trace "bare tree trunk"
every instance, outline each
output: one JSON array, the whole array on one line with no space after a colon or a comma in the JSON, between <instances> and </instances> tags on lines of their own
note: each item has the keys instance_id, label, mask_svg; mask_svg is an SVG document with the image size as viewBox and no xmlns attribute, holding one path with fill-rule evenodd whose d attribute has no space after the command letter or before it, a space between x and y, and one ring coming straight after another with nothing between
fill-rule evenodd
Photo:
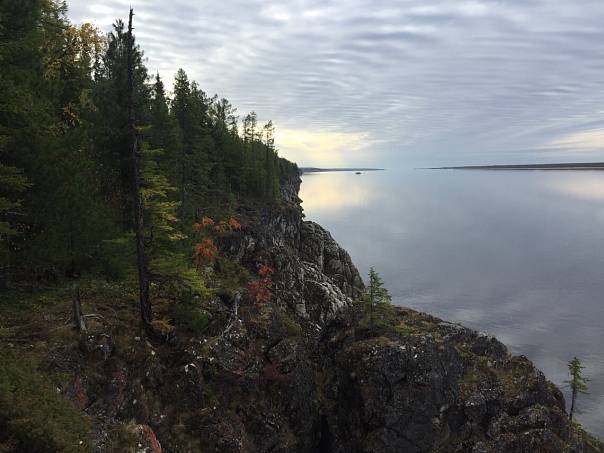
<instances>
[{"instance_id":1,"label":"bare tree trunk","mask_svg":"<svg viewBox=\"0 0 604 453\"><path fill-rule=\"evenodd\" d=\"M186 206L185 208L186 188L185 186L186 182L186 152L184 142L183 145L181 159L181 194L180 199L181 203L180 208L181 213L180 218L181 223L185 223Z\"/></svg>"},{"instance_id":2,"label":"bare tree trunk","mask_svg":"<svg viewBox=\"0 0 604 453\"><path fill-rule=\"evenodd\" d=\"M145 252L144 233L144 210L143 201L141 195L141 185L139 163L139 154L137 144L137 134L135 121L134 94L135 83L134 78L134 43L132 31L133 11L131 7L129 15L127 57L128 73L128 123L131 152L135 225L135 229L137 256L137 263L139 282L139 290L140 308L143 325L148 334L153 335L154 331L151 324L153 316L149 293L148 259Z\"/></svg>"},{"instance_id":3,"label":"bare tree trunk","mask_svg":"<svg viewBox=\"0 0 604 453\"><path fill-rule=\"evenodd\" d=\"M241 299L241 295L238 291L232 298L233 305L229 321L220 336L223 337L233 328L235 324L238 320L238 312L239 304Z\"/></svg>"},{"instance_id":4,"label":"bare tree trunk","mask_svg":"<svg viewBox=\"0 0 604 453\"><path fill-rule=\"evenodd\" d=\"M370 288L370 329L373 333L374 319L374 289L372 285Z\"/></svg>"},{"instance_id":5,"label":"bare tree trunk","mask_svg":"<svg viewBox=\"0 0 604 453\"><path fill-rule=\"evenodd\" d=\"M81 301L80 294L79 285L75 284L74 287L72 304L73 306L73 315L75 324L78 332L83 333L87 332L87 328L84 316L83 315L81 307Z\"/></svg>"}]
</instances>

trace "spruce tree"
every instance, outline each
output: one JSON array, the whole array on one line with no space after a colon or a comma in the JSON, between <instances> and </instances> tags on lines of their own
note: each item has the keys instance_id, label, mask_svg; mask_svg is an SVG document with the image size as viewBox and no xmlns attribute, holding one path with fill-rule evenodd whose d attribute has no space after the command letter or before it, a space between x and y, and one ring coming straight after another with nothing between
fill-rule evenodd
<instances>
[{"instance_id":1,"label":"spruce tree","mask_svg":"<svg viewBox=\"0 0 604 453\"><path fill-rule=\"evenodd\" d=\"M569 418L572 422L575 410L576 402L579 394L586 394L588 389L587 385L588 379L583 376L583 371L584 367L579 358L575 357L569 361L568 366L570 379L565 382L571 387L571 405L569 413Z\"/></svg>"},{"instance_id":2,"label":"spruce tree","mask_svg":"<svg viewBox=\"0 0 604 453\"><path fill-rule=\"evenodd\" d=\"M371 266L369 273L369 282L364 295L364 299L369 315L369 326L370 330L373 330L376 324L376 318L380 311L390 304L391 300L391 297L388 291L383 285L383 283L378 273Z\"/></svg>"}]
</instances>

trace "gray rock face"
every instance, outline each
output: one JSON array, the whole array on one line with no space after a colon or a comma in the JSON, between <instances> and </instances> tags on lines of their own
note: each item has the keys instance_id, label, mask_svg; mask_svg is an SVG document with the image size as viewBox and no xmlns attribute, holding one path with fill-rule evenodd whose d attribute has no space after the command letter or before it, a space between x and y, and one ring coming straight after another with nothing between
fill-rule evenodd
<instances>
[{"instance_id":1,"label":"gray rock face","mask_svg":"<svg viewBox=\"0 0 604 453\"><path fill-rule=\"evenodd\" d=\"M313 222L306 221L301 223L301 234L300 255L303 260L316 265L317 269L334 281L344 294L352 298L356 298L360 296L364 285L359 273L352 261L348 252L341 248L327 231L319 225Z\"/></svg>"},{"instance_id":2,"label":"gray rock face","mask_svg":"<svg viewBox=\"0 0 604 453\"><path fill-rule=\"evenodd\" d=\"M332 324L326 331L320 346L329 377L325 389L325 442L323 451L336 452L527 452L602 451L602 445L571 434L562 394L525 357L513 357L497 340L410 310L399 310L399 319L414 333L402 335L382 332L381 336L360 338L351 331L344 335L342 325Z\"/></svg>"},{"instance_id":3,"label":"gray rock face","mask_svg":"<svg viewBox=\"0 0 604 453\"><path fill-rule=\"evenodd\" d=\"M242 410L232 425L243 427L238 439L246 439L246 448L232 448L227 451L366 452L521 452L602 451L599 443L591 444L580 436L571 436L563 396L526 357L512 357L504 345L492 337L410 310L399 309L395 317L403 328L366 335L357 331L352 299L358 297L364 289L362 280L348 253L339 246L328 232L316 223L303 220L297 194L299 179L295 176L284 188L285 207L264 213L261 226L250 226L230 248L232 255L242 262L269 262L275 269L276 295L283 309L298 320L305 334L299 340L279 339L279 335L265 333L271 345L264 365L259 361L254 368L270 372L270 390L257 397L267 409L263 416L275 423L252 429L256 415L241 415L248 410ZM224 351L223 358L243 356L244 346L239 352ZM258 341L245 336L250 345Z\"/></svg>"},{"instance_id":4,"label":"gray rock face","mask_svg":"<svg viewBox=\"0 0 604 453\"><path fill-rule=\"evenodd\" d=\"M364 287L360 274L352 262L348 253L338 245L329 233L316 223L304 221L299 199L297 195L301 179L295 174L289 179L283 183L282 191L283 205L278 209L268 209L263 212L259 222L249 223L240 234L229 238L223 247L232 258L241 263L250 264L266 263L275 269L275 295L280 302L294 311L296 315L322 326L328 321L333 319L341 309L351 306L352 300L360 295Z\"/></svg>"},{"instance_id":5,"label":"gray rock face","mask_svg":"<svg viewBox=\"0 0 604 453\"><path fill-rule=\"evenodd\" d=\"M459 392L456 383L462 375L461 359L453 347L445 346L442 351L432 342L419 338L411 342L400 342L382 337L340 345L333 350L333 374L329 382L327 395L331 406L327 418L330 424L332 436L330 451L339 452L356 451L379 452L398 451L415 452L430 451L448 439L450 431L446 418L448 408L455 405Z\"/></svg>"}]
</instances>

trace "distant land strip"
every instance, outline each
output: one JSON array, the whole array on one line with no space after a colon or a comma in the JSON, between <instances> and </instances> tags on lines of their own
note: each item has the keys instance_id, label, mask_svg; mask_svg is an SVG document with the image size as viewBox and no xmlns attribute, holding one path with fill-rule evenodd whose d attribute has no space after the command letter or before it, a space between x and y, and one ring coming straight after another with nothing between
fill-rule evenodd
<instances>
[{"instance_id":1,"label":"distant land strip","mask_svg":"<svg viewBox=\"0 0 604 453\"><path fill-rule=\"evenodd\" d=\"M305 167L300 167L299 170L300 174L307 173L333 172L350 172L371 171L383 171L386 169L380 168L327 168Z\"/></svg>"},{"instance_id":2,"label":"distant land strip","mask_svg":"<svg viewBox=\"0 0 604 453\"><path fill-rule=\"evenodd\" d=\"M604 162L592 162L590 163L561 163L539 164L498 165L465 166L463 166L430 167L421 169L450 169L473 170L604 170Z\"/></svg>"}]
</instances>

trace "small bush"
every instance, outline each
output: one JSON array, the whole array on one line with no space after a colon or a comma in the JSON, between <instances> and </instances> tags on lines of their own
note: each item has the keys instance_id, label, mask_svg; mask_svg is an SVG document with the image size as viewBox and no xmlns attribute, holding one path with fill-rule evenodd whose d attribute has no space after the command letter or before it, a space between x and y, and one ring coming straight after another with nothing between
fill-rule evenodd
<instances>
[{"instance_id":1,"label":"small bush","mask_svg":"<svg viewBox=\"0 0 604 453\"><path fill-rule=\"evenodd\" d=\"M119 281L124 279L135 271L132 264L134 261L134 239L127 235L117 239L105 241L101 244L98 258L93 269L101 273L108 281Z\"/></svg>"},{"instance_id":2,"label":"small bush","mask_svg":"<svg viewBox=\"0 0 604 453\"><path fill-rule=\"evenodd\" d=\"M173 307L173 315L175 320L178 325L196 334L202 334L206 332L210 322L208 315L202 308L200 302L201 298L191 295L184 297Z\"/></svg>"},{"instance_id":3,"label":"small bush","mask_svg":"<svg viewBox=\"0 0 604 453\"><path fill-rule=\"evenodd\" d=\"M413 326L401 323L392 327L392 331L403 336L407 336L415 334L418 330Z\"/></svg>"},{"instance_id":4,"label":"small bush","mask_svg":"<svg viewBox=\"0 0 604 453\"><path fill-rule=\"evenodd\" d=\"M221 286L232 291L236 291L247 284L251 277L249 272L246 268L235 262L227 258L218 256L214 262L214 269L216 273L216 278L220 280Z\"/></svg>"},{"instance_id":5,"label":"small bush","mask_svg":"<svg viewBox=\"0 0 604 453\"><path fill-rule=\"evenodd\" d=\"M0 353L0 447L2 442L18 446L18 451L39 452L65 452L90 451L90 422L68 401L58 394L50 379L38 372L32 362L22 358L18 358L11 354Z\"/></svg>"},{"instance_id":6,"label":"small bush","mask_svg":"<svg viewBox=\"0 0 604 453\"><path fill-rule=\"evenodd\" d=\"M303 331L301 326L297 323L286 313L280 310L276 310L276 314L278 322L280 326L283 330L285 334L290 337L297 337L302 335Z\"/></svg>"}]
</instances>

